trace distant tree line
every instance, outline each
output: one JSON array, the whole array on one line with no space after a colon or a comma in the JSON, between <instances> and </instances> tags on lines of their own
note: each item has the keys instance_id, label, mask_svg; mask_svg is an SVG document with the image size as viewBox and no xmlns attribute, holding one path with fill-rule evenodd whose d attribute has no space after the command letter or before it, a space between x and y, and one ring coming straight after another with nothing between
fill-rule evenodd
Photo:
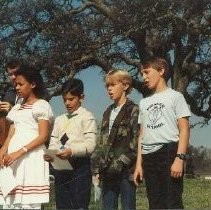
<instances>
[{"instance_id":1,"label":"distant tree line","mask_svg":"<svg viewBox=\"0 0 211 210\"><path fill-rule=\"evenodd\" d=\"M211 148L209 148L202 146L195 147L192 145L190 145L189 150L189 154L190 156L186 163L186 174L194 177L195 175L200 174L211 174Z\"/></svg>"}]
</instances>

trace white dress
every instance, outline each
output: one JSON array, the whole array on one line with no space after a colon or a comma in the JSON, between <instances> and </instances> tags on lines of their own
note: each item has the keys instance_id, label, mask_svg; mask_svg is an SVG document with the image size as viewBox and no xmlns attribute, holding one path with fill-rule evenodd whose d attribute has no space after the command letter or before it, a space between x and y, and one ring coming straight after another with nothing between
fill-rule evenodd
<instances>
[{"instance_id":1,"label":"white dress","mask_svg":"<svg viewBox=\"0 0 211 210\"><path fill-rule=\"evenodd\" d=\"M16 205L39 204L49 202L49 166L47 162L43 159L44 150L43 152L44 145L42 145L20 157L20 158L11 165L17 185L18 186L14 189L4 198L0 189L0 204L7 205ZM8 148L8 153L16 151L29 143L38 136L38 120L41 119L49 120L51 123L53 119L53 114L50 105L47 101L41 99L36 101L33 105L22 105L18 104L14 106L7 116L9 120L14 122L15 132L13 136L10 141Z\"/></svg>"}]
</instances>

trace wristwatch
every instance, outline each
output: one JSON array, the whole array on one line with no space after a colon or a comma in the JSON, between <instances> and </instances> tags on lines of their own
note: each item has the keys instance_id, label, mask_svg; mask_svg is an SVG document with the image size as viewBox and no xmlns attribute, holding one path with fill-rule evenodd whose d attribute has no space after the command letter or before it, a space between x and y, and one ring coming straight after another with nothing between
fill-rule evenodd
<instances>
[{"instance_id":1,"label":"wristwatch","mask_svg":"<svg viewBox=\"0 0 211 210\"><path fill-rule=\"evenodd\" d=\"M188 159L188 155L186 154L180 153L182 154L176 154L176 158L177 157L182 160L187 160Z\"/></svg>"}]
</instances>

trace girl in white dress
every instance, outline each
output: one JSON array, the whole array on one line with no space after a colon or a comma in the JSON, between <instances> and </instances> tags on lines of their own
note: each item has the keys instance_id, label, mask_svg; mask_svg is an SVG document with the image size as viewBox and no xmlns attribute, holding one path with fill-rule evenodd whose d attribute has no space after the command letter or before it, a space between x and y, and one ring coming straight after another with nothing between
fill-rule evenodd
<instances>
[{"instance_id":1,"label":"girl in white dress","mask_svg":"<svg viewBox=\"0 0 211 210\"><path fill-rule=\"evenodd\" d=\"M1 166L11 167L14 175L17 186L4 198L0 188L0 204L6 209L41 209L41 203L49 202L49 170L48 163L44 161L43 156L44 153L43 148L45 148L45 143L48 138L53 117L51 108L48 102L42 99L45 96L44 87L41 75L33 68L25 64L22 64L16 74L16 88L17 94L24 98L23 103L15 105L8 114L7 118L11 123L8 136L4 144L0 150L0 162Z\"/></svg>"}]
</instances>

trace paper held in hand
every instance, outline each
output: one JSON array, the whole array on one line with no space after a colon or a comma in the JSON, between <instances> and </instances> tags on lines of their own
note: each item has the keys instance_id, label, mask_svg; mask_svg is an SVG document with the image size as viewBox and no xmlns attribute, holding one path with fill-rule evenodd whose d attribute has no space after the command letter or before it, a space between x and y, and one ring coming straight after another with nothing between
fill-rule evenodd
<instances>
[{"instance_id":1,"label":"paper held in hand","mask_svg":"<svg viewBox=\"0 0 211 210\"><path fill-rule=\"evenodd\" d=\"M0 168L0 188L2 192L4 199L17 185L17 184L13 174L13 171L11 167L2 167L4 168Z\"/></svg>"},{"instance_id":2,"label":"paper held in hand","mask_svg":"<svg viewBox=\"0 0 211 210\"><path fill-rule=\"evenodd\" d=\"M59 170L73 170L73 169L71 165L67 159L61 159L55 155L60 152L58 150L48 149L44 149L45 154L46 154L53 158L55 160L52 162L51 163L54 169Z\"/></svg>"}]
</instances>

